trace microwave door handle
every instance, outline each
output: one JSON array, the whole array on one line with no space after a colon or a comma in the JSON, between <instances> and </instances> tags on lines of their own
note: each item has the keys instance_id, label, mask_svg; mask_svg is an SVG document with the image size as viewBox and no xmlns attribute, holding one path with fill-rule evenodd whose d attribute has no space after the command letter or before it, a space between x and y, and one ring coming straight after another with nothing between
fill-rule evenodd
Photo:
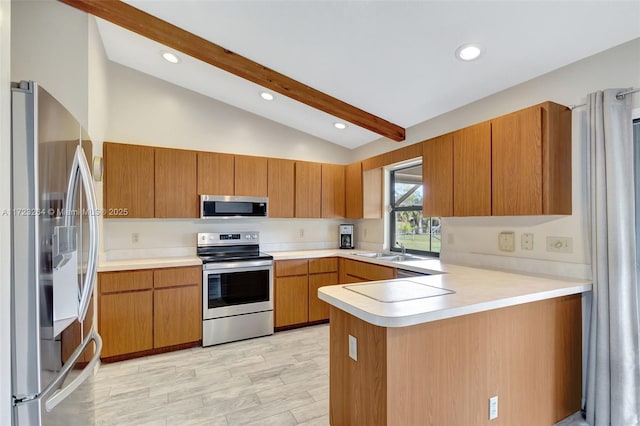
<instances>
[{"instance_id":1,"label":"microwave door handle","mask_svg":"<svg viewBox=\"0 0 640 426\"><path fill-rule=\"evenodd\" d=\"M78 145L76 152L74 163L78 162L78 168L82 180L88 207L87 215L89 228L89 247L87 269L84 284L81 291L78 313L79 321L84 321L93 292L97 276L97 266L99 243L98 233L99 231L97 203L92 177L83 149Z\"/></svg>"},{"instance_id":2,"label":"microwave door handle","mask_svg":"<svg viewBox=\"0 0 640 426\"><path fill-rule=\"evenodd\" d=\"M42 398L52 391L67 375L87 347L91 342L95 342L95 352L92 358L82 371L73 381L61 389L56 390L44 403L47 412L51 411L79 387L88 377L92 375L97 364L99 362L102 348L102 340L98 333L93 330L90 335L86 338L85 342L75 350L58 375L41 394Z\"/></svg>"}]
</instances>

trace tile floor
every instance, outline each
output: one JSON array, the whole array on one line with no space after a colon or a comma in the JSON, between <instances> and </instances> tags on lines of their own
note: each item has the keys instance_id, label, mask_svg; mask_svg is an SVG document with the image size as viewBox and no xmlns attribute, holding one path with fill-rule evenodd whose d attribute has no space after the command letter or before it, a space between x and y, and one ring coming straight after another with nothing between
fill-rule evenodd
<instances>
[{"instance_id":1,"label":"tile floor","mask_svg":"<svg viewBox=\"0 0 640 426\"><path fill-rule=\"evenodd\" d=\"M228 426L239 425L313 425L328 426L328 367L329 325L320 325L291 331L281 332L266 337L205 348L196 348L116 363L102 365L94 381L94 402L95 424L99 426L126 425L146 426L195 425ZM557 424L564 426L585 425L577 414Z\"/></svg>"},{"instance_id":2,"label":"tile floor","mask_svg":"<svg viewBox=\"0 0 640 426\"><path fill-rule=\"evenodd\" d=\"M329 330L327 324L278 333L271 336L205 348L196 348L116 363L102 365L94 380L95 420L97 426L126 425L277 425L328 425L328 364Z\"/></svg>"}]
</instances>

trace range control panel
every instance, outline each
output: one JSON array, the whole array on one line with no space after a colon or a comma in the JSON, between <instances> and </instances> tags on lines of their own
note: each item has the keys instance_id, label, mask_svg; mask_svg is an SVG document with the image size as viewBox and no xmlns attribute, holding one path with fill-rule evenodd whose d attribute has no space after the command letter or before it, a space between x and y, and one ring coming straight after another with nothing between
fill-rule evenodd
<instances>
[{"instance_id":1,"label":"range control panel","mask_svg":"<svg viewBox=\"0 0 640 426\"><path fill-rule=\"evenodd\" d=\"M259 232L255 231L243 231L245 232L222 233L197 233L197 240L198 246L214 246L221 245L244 244L259 244Z\"/></svg>"}]
</instances>

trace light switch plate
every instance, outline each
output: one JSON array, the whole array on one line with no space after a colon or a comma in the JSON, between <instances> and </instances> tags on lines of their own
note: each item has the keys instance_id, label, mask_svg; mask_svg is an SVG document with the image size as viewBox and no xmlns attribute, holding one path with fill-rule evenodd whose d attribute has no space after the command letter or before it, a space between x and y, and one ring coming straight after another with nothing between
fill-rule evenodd
<instances>
[{"instance_id":1,"label":"light switch plate","mask_svg":"<svg viewBox=\"0 0 640 426\"><path fill-rule=\"evenodd\" d=\"M357 338L351 335L348 336L349 342L349 356L355 361L357 361Z\"/></svg>"},{"instance_id":2,"label":"light switch plate","mask_svg":"<svg viewBox=\"0 0 640 426\"><path fill-rule=\"evenodd\" d=\"M499 250L509 252L515 251L515 232L511 231L503 231L498 235Z\"/></svg>"}]
</instances>

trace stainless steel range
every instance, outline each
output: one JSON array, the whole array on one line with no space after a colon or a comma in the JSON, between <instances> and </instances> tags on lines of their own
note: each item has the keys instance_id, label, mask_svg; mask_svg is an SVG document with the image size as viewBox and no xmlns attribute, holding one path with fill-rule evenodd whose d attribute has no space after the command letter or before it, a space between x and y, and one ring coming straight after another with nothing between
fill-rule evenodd
<instances>
[{"instance_id":1,"label":"stainless steel range","mask_svg":"<svg viewBox=\"0 0 640 426\"><path fill-rule=\"evenodd\" d=\"M197 252L203 263L203 347L222 343L273 334L273 257L259 251L259 232L233 232L231 233L198 233Z\"/></svg>"}]
</instances>

